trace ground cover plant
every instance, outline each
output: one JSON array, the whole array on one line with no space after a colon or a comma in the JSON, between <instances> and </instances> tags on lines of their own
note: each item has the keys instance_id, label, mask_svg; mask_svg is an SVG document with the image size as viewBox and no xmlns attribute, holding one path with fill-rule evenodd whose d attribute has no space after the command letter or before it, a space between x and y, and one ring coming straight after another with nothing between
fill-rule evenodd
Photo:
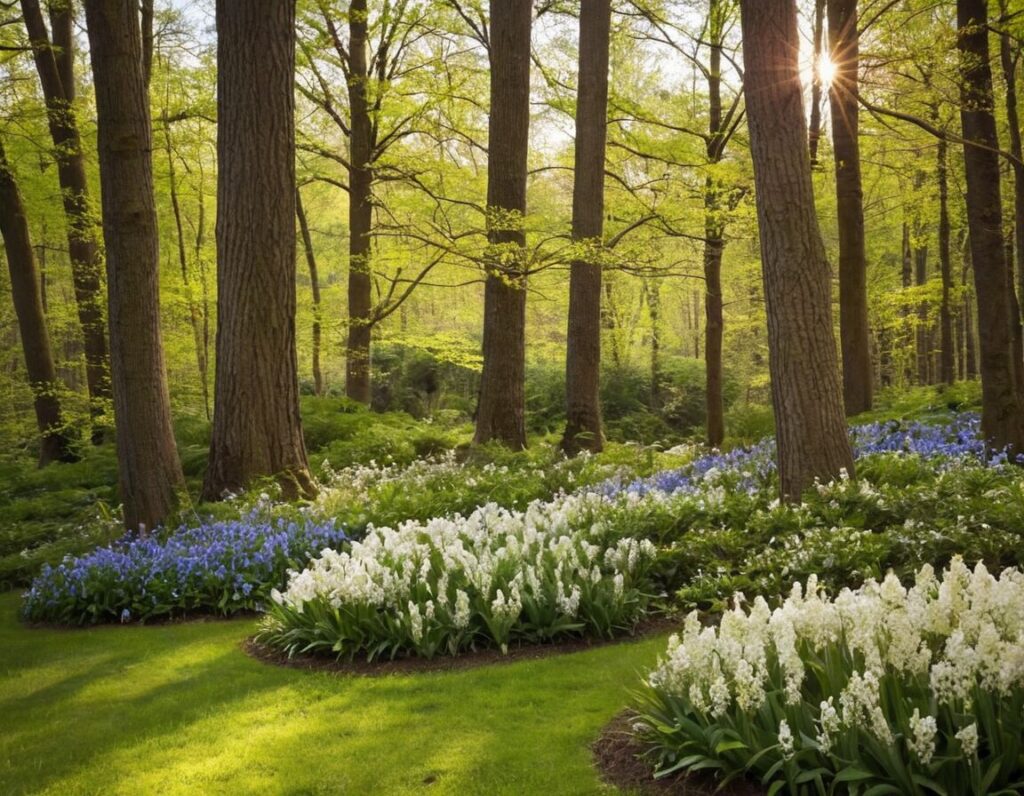
<instances>
[{"instance_id":1,"label":"ground cover plant","mask_svg":"<svg viewBox=\"0 0 1024 796\"><path fill-rule=\"evenodd\" d=\"M671 636L666 656L644 681L634 731L647 743L661 774L689 770L717 771L723 783L744 775L759 780L769 794L828 794L839 788L854 794L1014 794L1024 788L1022 741L1024 701L1024 574L1014 567L994 576L980 563L971 571L958 556L938 577L931 566L921 567L908 590L894 574L829 598L813 576L773 610L759 595L748 608L738 595L734 607L713 624L705 627L696 612L689 614L682 634Z\"/></svg>"},{"instance_id":2,"label":"ground cover plant","mask_svg":"<svg viewBox=\"0 0 1024 796\"><path fill-rule=\"evenodd\" d=\"M341 552L327 550L306 569L293 574L283 594L276 591L257 639L291 653L325 652L351 658L360 653L369 660L409 653L428 658L483 646L496 646L505 652L512 643L549 641L573 634L608 638L630 630L644 616L652 587L647 576L655 551L650 541L625 538L612 541L584 532L568 530L594 509L587 495L531 505L521 513L490 504L469 515L371 530L365 538Z\"/></svg>"}]
</instances>

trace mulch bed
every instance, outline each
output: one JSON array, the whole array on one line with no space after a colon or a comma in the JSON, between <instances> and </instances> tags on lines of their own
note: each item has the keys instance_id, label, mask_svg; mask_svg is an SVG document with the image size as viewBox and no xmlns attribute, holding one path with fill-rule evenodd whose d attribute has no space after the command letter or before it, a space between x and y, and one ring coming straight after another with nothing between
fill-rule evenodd
<instances>
[{"instance_id":1,"label":"mulch bed","mask_svg":"<svg viewBox=\"0 0 1024 796\"><path fill-rule=\"evenodd\" d=\"M719 790L719 783L713 775L700 772L689 774L683 773L659 779L654 779L654 767L648 759L643 757L644 747L631 733L631 725L636 717L632 711L626 710L615 716L591 747L596 766L603 781L620 789L647 796L670 795L679 796L764 796L765 790L754 783L744 780L738 780Z\"/></svg>"},{"instance_id":2,"label":"mulch bed","mask_svg":"<svg viewBox=\"0 0 1024 796\"><path fill-rule=\"evenodd\" d=\"M265 663L299 669L346 675L379 676L427 672L466 670L488 665L497 665L579 652L611 645L635 641L679 627L679 620L660 617L647 620L638 625L631 635L610 639L573 639L547 644L530 644L510 648L506 655L495 649L482 649L462 653L457 656L440 655L430 659L413 657L368 662L364 659L340 660L323 655L306 654L289 656L284 652L260 643L251 637L244 640L241 647L250 656Z\"/></svg>"}]
</instances>

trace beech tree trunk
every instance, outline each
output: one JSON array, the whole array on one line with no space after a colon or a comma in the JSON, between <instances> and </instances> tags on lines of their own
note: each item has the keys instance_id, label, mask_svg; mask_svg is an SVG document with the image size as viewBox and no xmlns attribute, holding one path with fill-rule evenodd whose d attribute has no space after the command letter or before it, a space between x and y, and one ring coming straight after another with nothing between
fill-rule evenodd
<instances>
[{"instance_id":1,"label":"beech tree trunk","mask_svg":"<svg viewBox=\"0 0 1024 796\"><path fill-rule=\"evenodd\" d=\"M921 385L926 385L930 383L929 375L930 353L930 336L927 321L927 302L920 301L917 308L916 346L917 357L916 362L917 382ZM919 223L915 231L916 244L913 251L914 261L914 284L920 288L926 285L928 277L928 247L924 240L927 230L923 223ZM924 184L924 173L920 172L921 184Z\"/></svg>"},{"instance_id":2,"label":"beech tree trunk","mask_svg":"<svg viewBox=\"0 0 1024 796\"><path fill-rule=\"evenodd\" d=\"M951 294L953 289L950 243L949 193L948 188L948 141L944 138L939 138L937 150L937 171L939 194L939 217L938 240L942 288L940 310L940 378L943 383L952 384L956 378L954 357L953 320L951 305Z\"/></svg>"},{"instance_id":3,"label":"beech tree trunk","mask_svg":"<svg viewBox=\"0 0 1024 796\"><path fill-rule=\"evenodd\" d=\"M218 259L218 313L214 418L209 464L203 487L203 498L214 500L247 487L254 478L276 476L286 497L316 494L309 471L299 412L295 318L296 309L294 68L295 64L295 0L279 0L266 4L216 0L218 46L218 210L216 228Z\"/></svg>"},{"instance_id":4,"label":"beech tree trunk","mask_svg":"<svg viewBox=\"0 0 1024 796\"><path fill-rule=\"evenodd\" d=\"M58 385L43 306L41 286L22 199L4 149L0 141L0 233L3 239L11 284L12 297L16 313L29 383L34 399L34 407L41 440L39 463L41 467L55 460L72 461L76 459L65 430L58 393Z\"/></svg>"},{"instance_id":5,"label":"beech tree trunk","mask_svg":"<svg viewBox=\"0 0 1024 796\"><path fill-rule=\"evenodd\" d=\"M311 285L313 308L312 343L312 366L315 394L319 396L323 395L324 389L320 360L321 342L322 337L321 326L321 300L318 270L309 227L307 219L301 199L301 191L296 187L296 208Z\"/></svg>"},{"instance_id":6,"label":"beech tree trunk","mask_svg":"<svg viewBox=\"0 0 1024 796\"><path fill-rule=\"evenodd\" d=\"M349 82L348 86L350 114L349 223L348 334L346 352L346 393L348 397L365 404L371 402L371 383L372 285L370 272L372 212L372 129L367 96L368 69L366 52L368 44L367 0L352 0L349 13Z\"/></svg>"},{"instance_id":7,"label":"beech tree trunk","mask_svg":"<svg viewBox=\"0 0 1024 796\"><path fill-rule=\"evenodd\" d=\"M747 113L755 181L769 342L770 367L781 496L796 501L815 478L832 479L844 470L853 475L853 458L843 413L843 397L834 338L829 267L816 216L798 63L799 40L795 0L741 0Z\"/></svg>"},{"instance_id":8,"label":"beech tree trunk","mask_svg":"<svg viewBox=\"0 0 1024 796\"><path fill-rule=\"evenodd\" d=\"M159 274L159 243L152 169L152 133L147 89L142 70L137 0L85 0L97 113L103 226L106 251L111 362L120 486L125 525L130 529L152 529L163 522L174 511L185 482L175 448L160 325Z\"/></svg>"},{"instance_id":9,"label":"beech tree trunk","mask_svg":"<svg viewBox=\"0 0 1024 796\"><path fill-rule=\"evenodd\" d=\"M101 415L107 402L111 399L110 362L104 325L104 299L102 292L103 257L99 244L99 231L93 219L81 143L73 101L75 96L74 66L73 9L70 1L53 3L50 10L53 38L51 42L38 0L21 0L21 6L46 107L49 127L61 190L78 317L83 336L86 365L86 378L93 418ZM97 429L93 435L93 442L102 442L102 431Z\"/></svg>"},{"instance_id":10,"label":"beech tree trunk","mask_svg":"<svg viewBox=\"0 0 1024 796\"><path fill-rule=\"evenodd\" d=\"M827 0L829 43L835 72L829 92L835 165L839 247L840 338L841 342L844 404L847 415L856 415L872 407L872 374L866 279L866 261L861 173L860 165L858 96L859 88L859 36L857 28L857 0Z\"/></svg>"},{"instance_id":11,"label":"beech tree trunk","mask_svg":"<svg viewBox=\"0 0 1024 796\"><path fill-rule=\"evenodd\" d=\"M579 250L570 267L570 281L566 376L567 396L567 422L561 446L567 453L573 454L584 448L596 453L603 448L602 418L599 396L600 382L602 263L604 200L604 172L606 141L611 0L583 0L580 15L580 45L575 150L572 237Z\"/></svg>"},{"instance_id":12,"label":"beech tree trunk","mask_svg":"<svg viewBox=\"0 0 1024 796\"><path fill-rule=\"evenodd\" d=\"M958 46L961 58L961 121L965 140L964 153L967 189L967 213L976 296L980 310L978 319L982 384L982 431L988 443L997 449L1008 447L1017 452L1024 452L1024 413L1016 385L1012 340L1010 293L1012 289L1003 245L998 144L989 54L986 0L957 0Z\"/></svg>"},{"instance_id":13,"label":"beech tree trunk","mask_svg":"<svg viewBox=\"0 0 1024 796\"><path fill-rule=\"evenodd\" d=\"M497 440L516 450L526 447L524 408L526 273L525 227L530 78L530 43L532 20L532 0L505 0L490 5L490 96L487 212L488 250L485 256L486 274L483 341L483 369L476 418L475 442Z\"/></svg>"}]
</instances>

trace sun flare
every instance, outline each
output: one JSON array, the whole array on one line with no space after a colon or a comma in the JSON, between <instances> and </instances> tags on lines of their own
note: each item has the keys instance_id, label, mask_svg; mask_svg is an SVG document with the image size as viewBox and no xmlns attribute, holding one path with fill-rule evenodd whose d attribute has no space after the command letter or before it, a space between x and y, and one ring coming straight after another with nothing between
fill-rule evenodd
<instances>
[{"instance_id":1,"label":"sun flare","mask_svg":"<svg viewBox=\"0 0 1024 796\"><path fill-rule=\"evenodd\" d=\"M825 54L821 54L818 60L817 69L819 78L822 85L826 88L830 87L833 80L837 74L838 68L836 64Z\"/></svg>"}]
</instances>

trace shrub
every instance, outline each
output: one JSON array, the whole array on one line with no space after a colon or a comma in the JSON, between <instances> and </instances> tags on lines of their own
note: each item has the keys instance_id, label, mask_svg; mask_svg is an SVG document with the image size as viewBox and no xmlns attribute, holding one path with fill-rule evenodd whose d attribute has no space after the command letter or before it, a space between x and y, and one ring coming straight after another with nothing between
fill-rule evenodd
<instances>
[{"instance_id":1,"label":"shrub","mask_svg":"<svg viewBox=\"0 0 1024 796\"><path fill-rule=\"evenodd\" d=\"M227 614L243 610L256 610L269 601L270 589L285 584L287 570L305 565L319 550L342 543L346 536L333 522L319 523L261 519L255 511L241 520L213 522L192 528L182 528L166 535L142 538L132 535L77 559L68 558L56 567L45 566L24 597L23 615L28 621L77 624L170 617L198 611Z\"/></svg>"},{"instance_id":2,"label":"shrub","mask_svg":"<svg viewBox=\"0 0 1024 796\"><path fill-rule=\"evenodd\" d=\"M635 732L650 745L660 772L715 769L725 781L742 776L757 777L770 793L826 794L841 786L854 794L1013 794L1024 786L1024 716L1024 574L1008 569L997 580L980 563L972 573L958 557L938 580L930 566L923 567L908 591L894 574L829 600L813 577L773 611L760 596L748 610L740 598L716 626L702 627L697 613L688 616L682 635L670 638L668 654L644 682Z\"/></svg>"},{"instance_id":3,"label":"shrub","mask_svg":"<svg viewBox=\"0 0 1024 796\"><path fill-rule=\"evenodd\" d=\"M470 515L370 530L365 539L340 552L328 550L305 571L293 573L285 593L275 593L257 638L265 643L295 653L326 653L349 658L363 654L368 659L413 655L429 658L441 653L451 655L480 646L495 646L505 652L512 643L548 641L566 636L585 635L607 637L628 630L643 616L647 602L646 573L654 553L652 544L627 538L609 544L572 528L575 514L586 514L602 498L595 496L532 504L525 512L513 512L489 504Z\"/></svg>"}]
</instances>

